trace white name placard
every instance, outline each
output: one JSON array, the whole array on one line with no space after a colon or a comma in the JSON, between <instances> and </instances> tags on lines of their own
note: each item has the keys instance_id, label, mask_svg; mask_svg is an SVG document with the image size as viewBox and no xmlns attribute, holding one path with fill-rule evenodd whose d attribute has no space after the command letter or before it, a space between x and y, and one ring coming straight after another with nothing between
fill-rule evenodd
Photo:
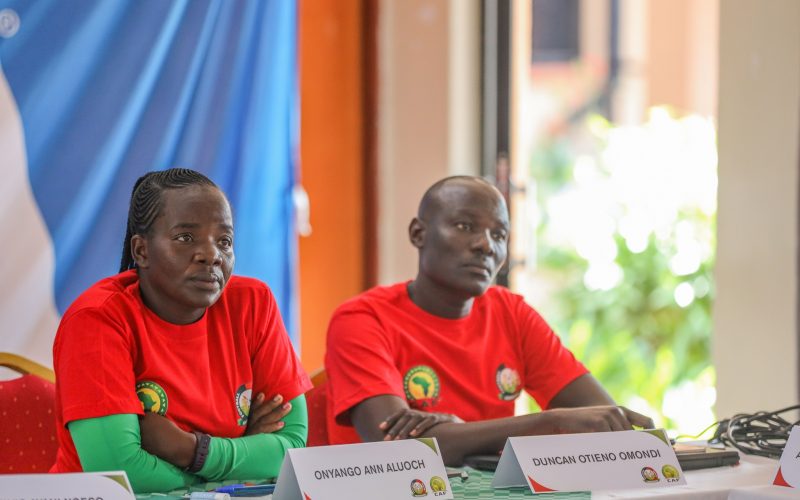
<instances>
[{"instance_id":1,"label":"white name placard","mask_svg":"<svg viewBox=\"0 0 800 500\"><path fill-rule=\"evenodd\" d=\"M795 488L800 487L800 426L794 426L791 430L788 439L781 456L777 473L775 478L772 484Z\"/></svg>"},{"instance_id":2,"label":"white name placard","mask_svg":"<svg viewBox=\"0 0 800 500\"><path fill-rule=\"evenodd\" d=\"M434 437L393 441L290 449L284 459L279 475L273 500L320 499L379 499L383 500L425 498L453 499L452 493L437 442Z\"/></svg>"},{"instance_id":3,"label":"white name placard","mask_svg":"<svg viewBox=\"0 0 800 500\"><path fill-rule=\"evenodd\" d=\"M684 476L674 452L663 430L648 430L519 437L508 438L496 471L492 486L496 488L528 486L533 493L556 491L594 491L614 489L654 488L685 484Z\"/></svg>"},{"instance_id":4,"label":"white name placard","mask_svg":"<svg viewBox=\"0 0 800 500\"><path fill-rule=\"evenodd\" d=\"M69 499L76 498L111 500L134 500L135 496L124 471L106 472L47 474L30 474L0 475L0 500L27 500L49 498Z\"/></svg>"}]
</instances>

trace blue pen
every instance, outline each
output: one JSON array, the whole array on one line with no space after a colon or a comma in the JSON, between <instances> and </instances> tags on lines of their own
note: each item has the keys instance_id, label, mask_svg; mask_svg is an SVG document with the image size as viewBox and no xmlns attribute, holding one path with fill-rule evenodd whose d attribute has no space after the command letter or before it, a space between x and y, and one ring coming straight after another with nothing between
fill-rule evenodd
<instances>
[{"instance_id":1,"label":"blue pen","mask_svg":"<svg viewBox=\"0 0 800 500\"><path fill-rule=\"evenodd\" d=\"M214 492L193 492L187 495L182 498L187 498L190 500L230 500L230 495L226 493Z\"/></svg>"},{"instance_id":2,"label":"blue pen","mask_svg":"<svg viewBox=\"0 0 800 500\"><path fill-rule=\"evenodd\" d=\"M238 497L261 496L274 493L275 488L275 484L267 484L269 485L246 486L236 489L231 493L231 497Z\"/></svg>"},{"instance_id":3,"label":"blue pen","mask_svg":"<svg viewBox=\"0 0 800 500\"><path fill-rule=\"evenodd\" d=\"M247 485L243 484L231 484L233 485L228 485L220 487L215 489L216 492L224 493L228 493L228 494L232 493L234 489L239 488L245 487Z\"/></svg>"}]
</instances>

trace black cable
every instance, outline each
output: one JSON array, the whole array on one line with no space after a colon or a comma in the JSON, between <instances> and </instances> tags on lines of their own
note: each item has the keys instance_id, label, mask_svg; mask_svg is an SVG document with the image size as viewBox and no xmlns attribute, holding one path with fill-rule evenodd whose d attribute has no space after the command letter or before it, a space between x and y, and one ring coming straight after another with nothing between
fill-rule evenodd
<instances>
[{"instance_id":1,"label":"black cable","mask_svg":"<svg viewBox=\"0 0 800 500\"><path fill-rule=\"evenodd\" d=\"M697 434L693 435L681 434L676 436L675 438L671 439L673 445L677 441L681 439L692 439L696 440L701 438L705 433L719 424L721 422L714 422Z\"/></svg>"},{"instance_id":2,"label":"black cable","mask_svg":"<svg viewBox=\"0 0 800 500\"><path fill-rule=\"evenodd\" d=\"M761 411L754 414L737 414L730 418L719 421L714 436L709 440L710 444L721 444L735 448L743 453L773 458L780 458L793 426L800 424L800 420L791 423L779 415L786 412L800 409L800 405L794 405L780 410L769 412Z\"/></svg>"}]
</instances>

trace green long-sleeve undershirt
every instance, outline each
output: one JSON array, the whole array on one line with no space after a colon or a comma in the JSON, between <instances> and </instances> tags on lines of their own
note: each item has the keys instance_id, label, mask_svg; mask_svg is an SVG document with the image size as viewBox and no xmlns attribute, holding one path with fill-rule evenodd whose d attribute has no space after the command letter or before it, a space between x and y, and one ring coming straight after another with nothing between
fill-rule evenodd
<instances>
[{"instance_id":1,"label":"green long-sleeve undershirt","mask_svg":"<svg viewBox=\"0 0 800 500\"><path fill-rule=\"evenodd\" d=\"M291 401L292 411L282 419L286 425L280 430L273 433L230 438L212 437L206 462L197 475L188 474L177 467L141 449L141 438L138 416L134 414L120 414L69 422L68 427L84 471L125 470L136 493L163 492L185 487L198 482L217 481L236 479L263 479L277 477L287 449L305 447L308 423L305 397L301 395Z\"/></svg>"}]
</instances>

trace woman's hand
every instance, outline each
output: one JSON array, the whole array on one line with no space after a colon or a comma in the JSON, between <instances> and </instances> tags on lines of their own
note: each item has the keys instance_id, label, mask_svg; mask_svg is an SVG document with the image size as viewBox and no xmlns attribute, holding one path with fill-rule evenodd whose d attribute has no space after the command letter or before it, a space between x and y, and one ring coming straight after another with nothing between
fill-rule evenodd
<instances>
[{"instance_id":1,"label":"woman's hand","mask_svg":"<svg viewBox=\"0 0 800 500\"><path fill-rule=\"evenodd\" d=\"M420 436L426 431L434 426L444 422L457 423L463 423L463 420L454 415L442 413L432 413L409 409L403 409L396 412L384 420L378 427L385 432L384 440L394 440Z\"/></svg>"},{"instance_id":2,"label":"woman's hand","mask_svg":"<svg viewBox=\"0 0 800 500\"><path fill-rule=\"evenodd\" d=\"M197 439L193 433L183 431L167 418L156 413L146 412L139 420L142 449L182 469L189 467L193 461Z\"/></svg>"},{"instance_id":3,"label":"woman's hand","mask_svg":"<svg viewBox=\"0 0 800 500\"><path fill-rule=\"evenodd\" d=\"M290 402L283 403L283 399L282 395L277 395L272 399L267 402L264 393L260 393L252 400L245 435L250 435L262 433L273 433L283 428L285 424L281 419L287 415L291 410L292 407Z\"/></svg>"}]
</instances>

